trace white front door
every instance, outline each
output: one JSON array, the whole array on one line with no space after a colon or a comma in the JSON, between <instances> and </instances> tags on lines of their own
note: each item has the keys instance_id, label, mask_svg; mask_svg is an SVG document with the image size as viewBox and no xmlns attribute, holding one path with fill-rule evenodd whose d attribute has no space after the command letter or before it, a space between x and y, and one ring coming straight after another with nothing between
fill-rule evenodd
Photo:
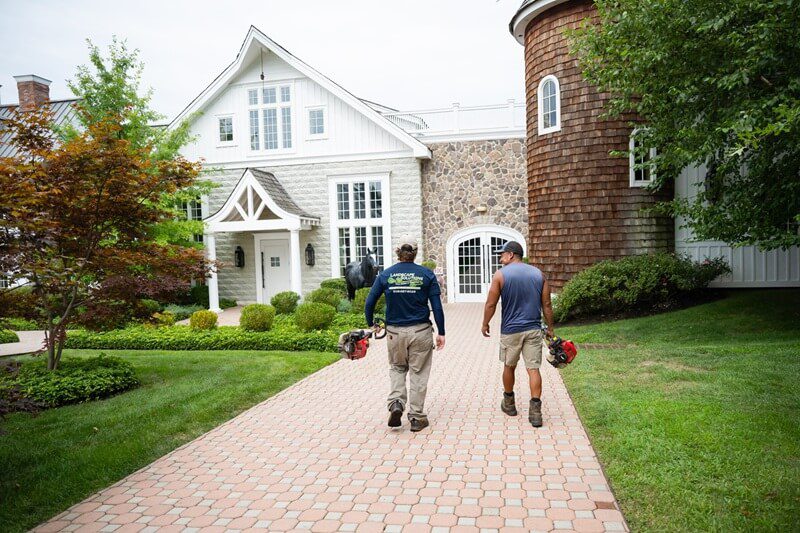
<instances>
[{"instance_id":1,"label":"white front door","mask_svg":"<svg viewBox=\"0 0 800 533\"><path fill-rule=\"evenodd\" d=\"M289 243L286 241L262 240L260 243L260 253L257 262L257 268L260 268L261 277L261 303L269 304L272 297L277 293L291 290L290 278L289 249Z\"/></svg>"}]
</instances>

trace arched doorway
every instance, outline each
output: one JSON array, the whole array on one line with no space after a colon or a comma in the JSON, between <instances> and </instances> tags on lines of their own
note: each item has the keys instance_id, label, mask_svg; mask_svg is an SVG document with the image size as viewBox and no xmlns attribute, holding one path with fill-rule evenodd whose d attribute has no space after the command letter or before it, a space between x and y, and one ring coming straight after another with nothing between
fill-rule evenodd
<instances>
[{"instance_id":1,"label":"arched doorway","mask_svg":"<svg viewBox=\"0 0 800 533\"><path fill-rule=\"evenodd\" d=\"M484 302L493 275L500 267L497 251L507 242L513 240L519 242L526 251L525 239L517 230L494 225L482 225L463 229L453 234L448 240L446 248L447 254L447 290L449 302Z\"/></svg>"}]
</instances>

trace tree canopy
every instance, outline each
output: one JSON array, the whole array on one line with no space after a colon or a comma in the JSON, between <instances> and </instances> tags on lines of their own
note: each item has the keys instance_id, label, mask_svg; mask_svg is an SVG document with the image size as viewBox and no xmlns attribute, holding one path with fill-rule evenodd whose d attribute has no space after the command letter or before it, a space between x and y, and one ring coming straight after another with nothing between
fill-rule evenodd
<instances>
[{"instance_id":1,"label":"tree canopy","mask_svg":"<svg viewBox=\"0 0 800 533\"><path fill-rule=\"evenodd\" d=\"M599 21L589 21L572 34L574 51L578 56L586 78L611 96L606 110L612 117L634 112L643 126L637 132L642 150L656 146L657 156L647 164L655 164L657 178L654 187L661 187L678 176L685 167L693 164L709 170L695 197L677 199L661 207L672 214L685 216L697 239L721 240L734 245L757 245L765 250L800 245L800 3L794 0L733 0L725 2L706 0L596 0Z\"/></svg>"}]
</instances>

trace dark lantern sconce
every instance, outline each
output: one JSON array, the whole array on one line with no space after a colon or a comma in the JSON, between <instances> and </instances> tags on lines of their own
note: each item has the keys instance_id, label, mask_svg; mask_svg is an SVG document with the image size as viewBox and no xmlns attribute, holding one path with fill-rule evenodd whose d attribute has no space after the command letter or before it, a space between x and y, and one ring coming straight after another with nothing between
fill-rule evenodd
<instances>
[{"instance_id":1,"label":"dark lantern sconce","mask_svg":"<svg viewBox=\"0 0 800 533\"><path fill-rule=\"evenodd\" d=\"M237 246L235 250L235 266L242 269L245 265L245 255L243 250L241 246Z\"/></svg>"},{"instance_id":2,"label":"dark lantern sconce","mask_svg":"<svg viewBox=\"0 0 800 533\"><path fill-rule=\"evenodd\" d=\"M315 266L315 251L313 246L309 242L305 249L305 261L308 266Z\"/></svg>"}]
</instances>

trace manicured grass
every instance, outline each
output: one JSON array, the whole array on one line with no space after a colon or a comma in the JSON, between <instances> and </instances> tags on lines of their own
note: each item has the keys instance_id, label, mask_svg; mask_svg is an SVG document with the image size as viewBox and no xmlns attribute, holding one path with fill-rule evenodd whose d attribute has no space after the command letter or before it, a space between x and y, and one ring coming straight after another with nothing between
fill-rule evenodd
<instances>
[{"instance_id":1,"label":"manicured grass","mask_svg":"<svg viewBox=\"0 0 800 533\"><path fill-rule=\"evenodd\" d=\"M260 352L238 351L192 352L106 351L134 363L142 386L137 389L106 400L64 407L43 412L36 418L23 414L12 415L2 425L8 434L0 436L0 462L2 469L0 480L0 528L4 531L23 531L36 525L238 414L338 358L336 354L309 352ZM68 350L64 357L96 355L97 350Z\"/></svg>"},{"instance_id":2,"label":"manicured grass","mask_svg":"<svg viewBox=\"0 0 800 533\"><path fill-rule=\"evenodd\" d=\"M625 348L583 350L573 364L561 373L633 531L800 531L800 290L732 292L723 300L672 313L595 325L558 329L558 335L580 343L620 344Z\"/></svg>"}]
</instances>

